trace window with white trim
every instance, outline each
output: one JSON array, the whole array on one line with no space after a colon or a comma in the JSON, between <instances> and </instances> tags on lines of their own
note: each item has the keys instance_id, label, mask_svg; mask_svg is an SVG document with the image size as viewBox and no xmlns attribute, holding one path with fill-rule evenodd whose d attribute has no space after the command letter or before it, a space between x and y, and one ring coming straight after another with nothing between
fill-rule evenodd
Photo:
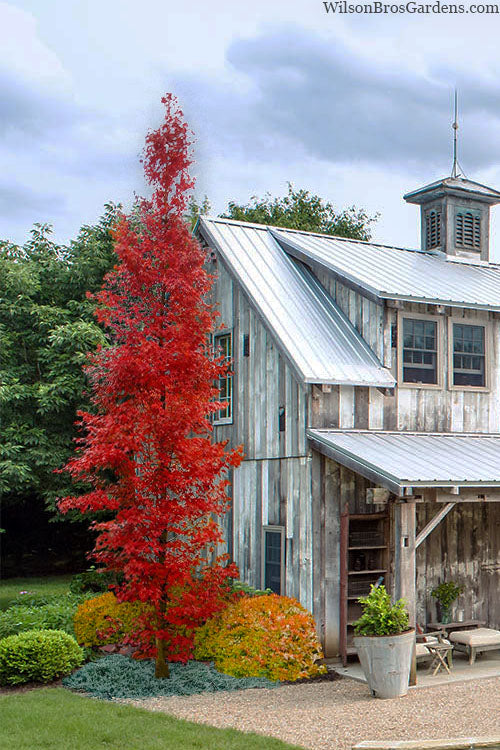
<instances>
[{"instance_id":1,"label":"window with white trim","mask_svg":"<svg viewBox=\"0 0 500 750\"><path fill-rule=\"evenodd\" d=\"M270 589L277 594L284 594L284 527L278 526L264 526L262 540L262 588L266 589Z\"/></svg>"},{"instance_id":2,"label":"window with white trim","mask_svg":"<svg viewBox=\"0 0 500 750\"><path fill-rule=\"evenodd\" d=\"M422 318L402 317L402 324L403 328L402 335L402 379L404 383L437 385L439 381L438 364L438 321Z\"/></svg>"},{"instance_id":3,"label":"window with white trim","mask_svg":"<svg viewBox=\"0 0 500 750\"><path fill-rule=\"evenodd\" d=\"M452 368L452 386L486 387L486 329L484 325L475 325L452 322L452 338L453 344L452 355L453 359Z\"/></svg>"},{"instance_id":4,"label":"window with white trim","mask_svg":"<svg viewBox=\"0 0 500 750\"><path fill-rule=\"evenodd\" d=\"M214 414L214 422L219 423L229 423L232 421L233 379L232 375L228 375L219 378L218 382L219 392L219 400L226 402L226 406L222 408ZM214 352L216 357L223 356L225 361L230 363L232 359L232 334L230 333L219 334L214 336Z\"/></svg>"}]
</instances>

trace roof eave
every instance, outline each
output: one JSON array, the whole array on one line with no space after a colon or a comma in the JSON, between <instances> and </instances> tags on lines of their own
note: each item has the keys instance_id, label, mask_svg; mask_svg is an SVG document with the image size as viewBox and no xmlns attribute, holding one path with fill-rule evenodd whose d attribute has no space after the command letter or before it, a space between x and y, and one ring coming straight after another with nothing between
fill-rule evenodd
<instances>
[{"instance_id":1,"label":"roof eave","mask_svg":"<svg viewBox=\"0 0 500 750\"><path fill-rule=\"evenodd\" d=\"M500 486L500 480L490 480L486 481L476 480L412 480L398 477L365 460L353 453L337 445L333 445L330 441L323 439L317 430L307 429L307 436L310 444L315 450L378 485L390 490L395 495L399 497L405 496L405 488L420 488L473 487L484 488Z\"/></svg>"}]
</instances>

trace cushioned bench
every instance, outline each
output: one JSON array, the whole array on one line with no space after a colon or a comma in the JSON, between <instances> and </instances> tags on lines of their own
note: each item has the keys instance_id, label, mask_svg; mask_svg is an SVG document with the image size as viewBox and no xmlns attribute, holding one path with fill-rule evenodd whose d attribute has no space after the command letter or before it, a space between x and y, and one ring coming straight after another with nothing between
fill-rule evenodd
<instances>
[{"instance_id":1,"label":"cushioned bench","mask_svg":"<svg viewBox=\"0 0 500 750\"><path fill-rule=\"evenodd\" d=\"M449 636L449 639L457 650L463 651L468 654L470 665L474 664L477 652L500 649L500 631L487 628L478 628L471 630L465 630L452 632Z\"/></svg>"}]
</instances>

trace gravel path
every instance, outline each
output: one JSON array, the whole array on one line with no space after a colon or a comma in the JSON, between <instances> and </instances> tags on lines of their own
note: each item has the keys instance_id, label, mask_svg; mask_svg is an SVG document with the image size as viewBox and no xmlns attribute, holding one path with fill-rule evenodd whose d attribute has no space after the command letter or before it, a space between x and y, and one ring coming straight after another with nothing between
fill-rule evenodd
<instances>
[{"instance_id":1,"label":"gravel path","mask_svg":"<svg viewBox=\"0 0 500 750\"><path fill-rule=\"evenodd\" d=\"M168 713L177 717L222 728L230 727L276 737L288 742L316 750L346 750L361 740L392 740L433 739L500 735L500 678L465 682L431 688L412 690L404 698L392 700L372 699L366 685L344 678L333 682L326 682L309 685L284 686L274 689L255 689L229 693L203 694L187 697L156 698L129 702L142 708Z\"/></svg>"}]
</instances>

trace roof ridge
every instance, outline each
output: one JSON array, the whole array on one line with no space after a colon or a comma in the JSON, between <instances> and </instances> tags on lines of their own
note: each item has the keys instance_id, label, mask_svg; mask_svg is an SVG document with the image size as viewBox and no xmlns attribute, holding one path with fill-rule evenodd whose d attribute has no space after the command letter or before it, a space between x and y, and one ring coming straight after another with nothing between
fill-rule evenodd
<instances>
[{"instance_id":1,"label":"roof ridge","mask_svg":"<svg viewBox=\"0 0 500 750\"><path fill-rule=\"evenodd\" d=\"M324 237L334 239L341 242L356 243L390 249L400 250L408 252L416 252L435 257L435 253L422 250L418 248L412 248L353 238L344 237L337 235L292 228L266 224L230 219L224 217L203 215L199 220L205 221L230 224L245 227L249 227L261 230L283 232L291 232L299 234L306 234L310 236Z\"/></svg>"}]
</instances>

